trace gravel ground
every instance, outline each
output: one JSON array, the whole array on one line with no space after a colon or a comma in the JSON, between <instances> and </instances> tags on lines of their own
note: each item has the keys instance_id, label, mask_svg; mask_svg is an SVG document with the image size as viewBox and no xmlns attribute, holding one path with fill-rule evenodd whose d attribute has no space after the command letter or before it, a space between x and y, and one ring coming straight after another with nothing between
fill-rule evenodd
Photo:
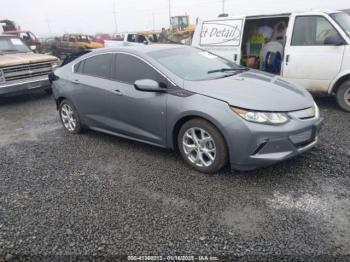
<instances>
[{"instance_id":1,"label":"gravel ground","mask_svg":"<svg viewBox=\"0 0 350 262\"><path fill-rule=\"evenodd\" d=\"M325 119L318 146L301 156L274 166L250 172L235 172L227 169L216 175L205 175L188 168L176 153L155 147L94 132L77 135L67 134L59 122L58 115L52 97L40 93L0 100L0 260L23 255L51 256L58 258L64 255L82 255L115 258L119 255L209 255L222 257L242 256L255 260L280 257L323 260L334 259L350 259L350 115L338 109L332 98L317 98L317 102Z\"/></svg>"}]
</instances>

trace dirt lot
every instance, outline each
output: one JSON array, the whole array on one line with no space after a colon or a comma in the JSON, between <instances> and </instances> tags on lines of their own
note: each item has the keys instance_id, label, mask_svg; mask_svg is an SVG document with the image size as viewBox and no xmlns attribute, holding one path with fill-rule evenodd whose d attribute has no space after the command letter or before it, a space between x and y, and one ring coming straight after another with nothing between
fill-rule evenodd
<instances>
[{"instance_id":1,"label":"dirt lot","mask_svg":"<svg viewBox=\"0 0 350 262\"><path fill-rule=\"evenodd\" d=\"M320 98L316 100L325 119L319 145L304 155L271 167L250 172L235 172L227 170L212 176L198 173L187 167L178 155L173 152L147 145L89 131L82 135L69 135L62 129L52 98L41 93L0 100L0 256L33 255L95 255L99 256L160 254L165 255L246 255L255 259L282 256L314 257L327 260L332 256L345 259L350 253L350 114L340 111L331 98Z\"/></svg>"}]
</instances>

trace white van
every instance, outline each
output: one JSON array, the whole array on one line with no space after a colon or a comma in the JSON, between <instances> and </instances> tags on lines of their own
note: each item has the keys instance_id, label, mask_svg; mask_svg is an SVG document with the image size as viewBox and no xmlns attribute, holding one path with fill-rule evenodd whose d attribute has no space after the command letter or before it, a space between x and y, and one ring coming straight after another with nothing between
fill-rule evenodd
<instances>
[{"instance_id":1,"label":"white van","mask_svg":"<svg viewBox=\"0 0 350 262\"><path fill-rule=\"evenodd\" d=\"M227 17L201 21L197 24L191 45L202 48L242 65L279 75L303 86L311 92L319 92L331 94L335 94L340 107L349 112L350 110L350 16L342 12L337 11L327 12L313 12L277 14L269 15Z\"/></svg>"}]
</instances>

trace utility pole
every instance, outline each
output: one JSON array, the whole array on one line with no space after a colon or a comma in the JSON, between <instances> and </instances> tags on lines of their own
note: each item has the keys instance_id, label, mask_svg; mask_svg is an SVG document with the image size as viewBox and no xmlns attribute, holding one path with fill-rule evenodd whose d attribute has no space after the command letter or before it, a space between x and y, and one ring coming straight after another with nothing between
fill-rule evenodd
<instances>
[{"instance_id":1,"label":"utility pole","mask_svg":"<svg viewBox=\"0 0 350 262\"><path fill-rule=\"evenodd\" d=\"M169 21L170 27L168 28L171 28L171 0L168 0L169 14Z\"/></svg>"},{"instance_id":2,"label":"utility pole","mask_svg":"<svg viewBox=\"0 0 350 262\"><path fill-rule=\"evenodd\" d=\"M229 14L225 13L225 1L227 0L222 0L222 13L217 16L220 17L227 17L228 15Z\"/></svg>"},{"instance_id":3,"label":"utility pole","mask_svg":"<svg viewBox=\"0 0 350 262\"><path fill-rule=\"evenodd\" d=\"M48 28L50 36L52 33L49 21L48 15L46 12L46 21Z\"/></svg>"},{"instance_id":4,"label":"utility pole","mask_svg":"<svg viewBox=\"0 0 350 262\"><path fill-rule=\"evenodd\" d=\"M114 1L113 4L113 14L114 18L115 30L116 35L118 32L117 22L116 15L116 1Z\"/></svg>"}]
</instances>

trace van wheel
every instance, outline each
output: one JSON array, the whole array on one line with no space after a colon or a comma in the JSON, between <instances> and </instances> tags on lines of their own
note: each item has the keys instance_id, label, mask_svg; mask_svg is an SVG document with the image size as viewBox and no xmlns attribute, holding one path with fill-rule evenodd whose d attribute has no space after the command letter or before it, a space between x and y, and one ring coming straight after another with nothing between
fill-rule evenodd
<instances>
[{"instance_id":1,"label":"van wheel","mask_svg":"<svg viewBox=\"0 0 350 262\"><path fill-rule=\"evenodd\" d=\"M215 126L203 119L199 118L195 118L185 123L181 128L178 135L178 148L184 160L193 168L201 172L208 173L214 173L219 171L227 162L228 155L227 148L224 138Z\"/></svg>"},{"instance_id":2,"label":"van wheel","mask_svg":"<svg viewBox=\"0 0 350 262\"><path fill-rule=\"evenodd\" d=\"M68 100L63 100L60 104L59 109L59 113L61 121L65 129L70 133L75 133L73 134L81 133L82 131L79 115L73 104Z\"/></svg>"},{"instance_id":3,"label":"van wheel","mask_svg":"<svg viewBox=\"0 0 350 262\"><path fill-rule=\"evenodd\" d=\"M337 102L340 107L344 110L350 112L350 80L347 81L341 84L337 91L336 96Z\"/></svg>"}]
</instances>

